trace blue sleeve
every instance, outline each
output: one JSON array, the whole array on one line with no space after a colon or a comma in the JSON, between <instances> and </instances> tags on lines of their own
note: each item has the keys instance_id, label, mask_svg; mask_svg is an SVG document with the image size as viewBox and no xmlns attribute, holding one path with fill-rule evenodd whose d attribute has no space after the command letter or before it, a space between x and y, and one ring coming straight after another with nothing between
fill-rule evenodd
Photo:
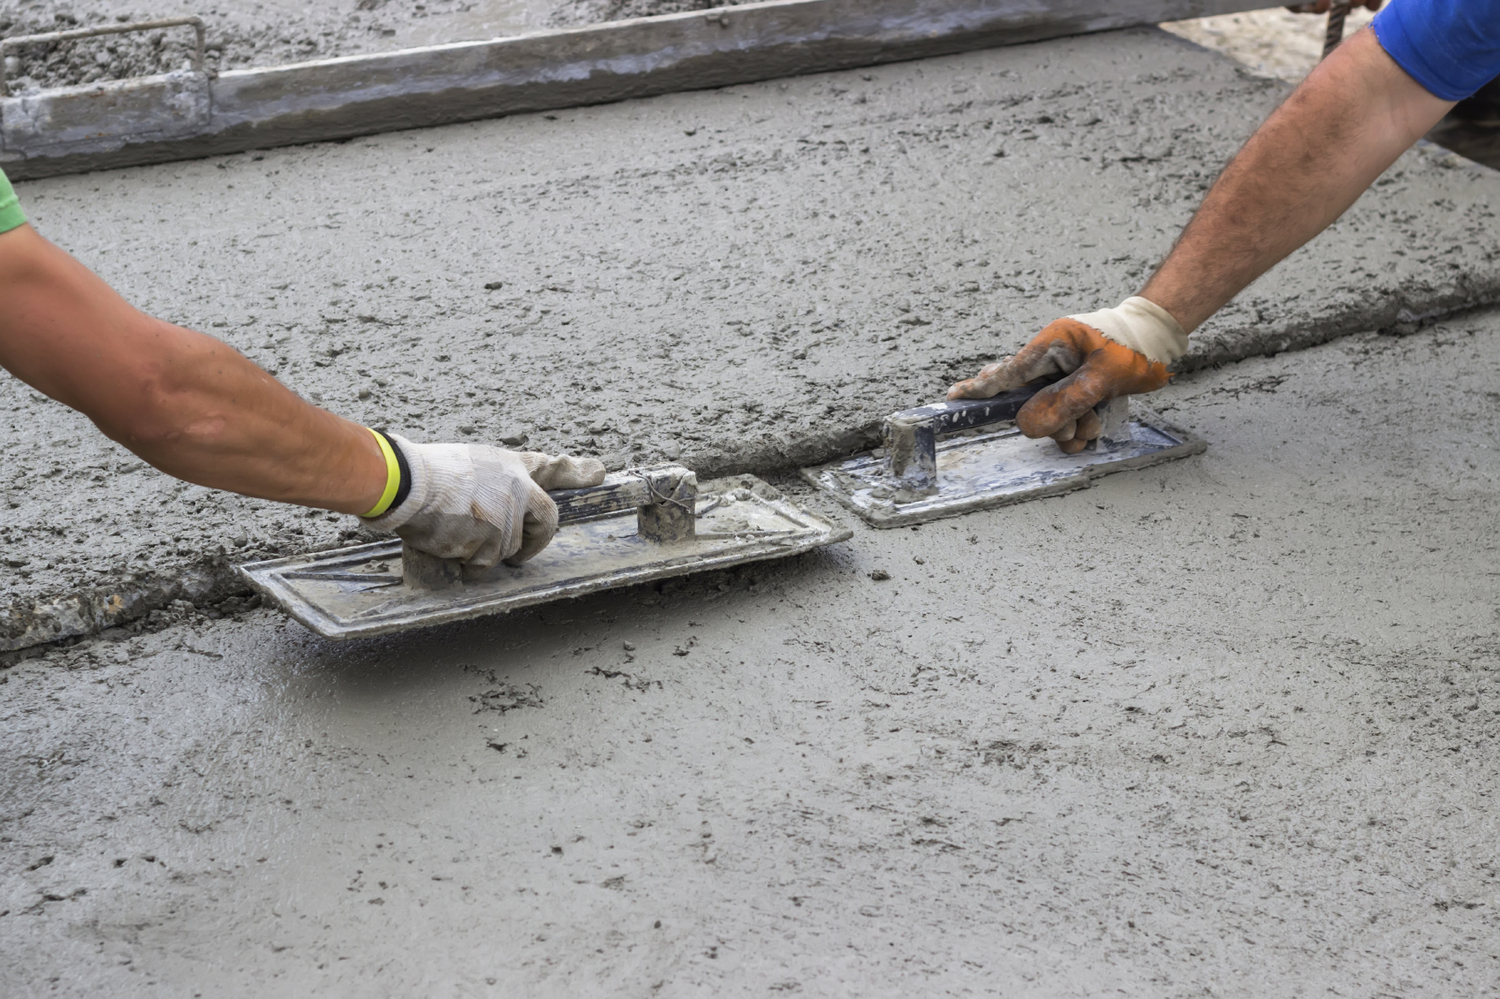
<instances>
[{"instance_id":1,"label":"blue sleeve","mask_svg":"<svg viewBox=\"0 0 1500 999\"><path fill-rule=\"evenodd\" d=\"M1435 96L1448 101L1463 100L1500 74L1500 0L1392 0L1376 15L1372 26L1383 49L1422 86Z\"/></svg>"}]
</instances>

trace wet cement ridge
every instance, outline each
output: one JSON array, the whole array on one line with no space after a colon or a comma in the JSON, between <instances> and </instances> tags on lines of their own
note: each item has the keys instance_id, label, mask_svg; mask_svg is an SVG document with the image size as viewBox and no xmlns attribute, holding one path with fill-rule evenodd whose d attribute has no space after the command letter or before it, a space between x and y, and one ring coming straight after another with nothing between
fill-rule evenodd
<instances>
[{"instance_id":1,"label":"wet cement ridge","mask_svg":"<svg viewBox=\"0 0 1500 999\"><path fill-rule=\"evenodd\" d=\"M36 600L22 598L0 606L0 654L75 637L89 635L139 620L180 600L196 607L210 605L248 592L230 565L220 559L182 567L178 572L152 576L111 587L98 587Z\"/></svg>"},{"instance_id":2,"label":"wet cement ridge","mask_svg":"<svg viewBox=\"0 0 1500 999\"><path fill-rule=\"evenodd\" d=\"M1024 0L773 0L763 3L666 15L482 42L468 42L222 73L182 71L140 79L64 88L0 100L0 162L13 179L27 179L351 137L886 63L1249 9L1246 0L1064 0L1045 4Z\"/></svg>"}]
</instances>

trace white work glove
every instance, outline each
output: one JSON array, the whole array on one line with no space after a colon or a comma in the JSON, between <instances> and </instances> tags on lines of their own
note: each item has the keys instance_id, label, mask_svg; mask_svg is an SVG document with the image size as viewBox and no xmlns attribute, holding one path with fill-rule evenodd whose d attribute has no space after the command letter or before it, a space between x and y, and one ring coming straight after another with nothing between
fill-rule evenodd
<instances>
[{"instance_id":1,"label":"white work glove","mask_svg":"<svg viewBox=\"0 0 1500 999\"><path fill-rule=\"evenodd\" d=\"M410 491L400 505L366 522L374 528L393 532L415 548L441 558L456 559L483 571L502 561L517 566L545 548L558 529L558 511L545 490L594 486L602 482L606 471L599 460L510 451L486 445L454 444L414 444L397 435L387 435L403 452L411 473Z\"/></svg>"}]
</instances>

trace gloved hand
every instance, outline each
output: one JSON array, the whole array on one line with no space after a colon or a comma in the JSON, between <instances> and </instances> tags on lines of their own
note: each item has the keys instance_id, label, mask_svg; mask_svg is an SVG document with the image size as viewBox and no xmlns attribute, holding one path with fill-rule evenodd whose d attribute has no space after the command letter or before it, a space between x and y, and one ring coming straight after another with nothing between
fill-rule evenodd
<instances>
[{"instance_id":1,"label":"gloved hand","mask_svg":"<svg viewBox=\"0 0 1500 999\"><path fill-rule=\"evenodd\" d=\"M1118 396L1152 391L1168 383L1167 363L1186 353L1186 334L1167 311L1144 298L1132 297L1115 309L1063 318L1051 323L1015 355L983 368L976 377L953 385L948 392L948 399L986 398L1049 376L1067 376L1040 390L1020 410L1015 424L1028 438L1052 437L1066 454L1077 453L1101 434L1102 425L1093 407Z\"/></svg>"},{"instance_id":2,"label":"gloved hand","mask_svg":"<svg viewBox=\"0 0 1500 999\"><path fill-rule=\"evenodd\" d=\"M396 435L387 435L405 456L411 475L410 492L399 505L366 522L374 528L394 532L417 549L444 558L457 559L482 571L502 561L515 566L538 554L550 541L558 529L558 511L545 490L598 485L604 479L605 467L596 459L509 451L486 445L454 444L414 444Z\"/></svg>"}]
</instances>

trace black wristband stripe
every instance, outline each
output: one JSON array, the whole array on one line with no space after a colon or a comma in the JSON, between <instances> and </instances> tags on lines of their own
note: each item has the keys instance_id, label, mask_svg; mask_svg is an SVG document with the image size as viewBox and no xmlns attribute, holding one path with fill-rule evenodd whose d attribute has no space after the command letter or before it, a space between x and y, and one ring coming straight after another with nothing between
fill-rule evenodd
<instances>
[{"instance_id":1,"label":"black wristband stripe","mask_svg":"<svg viewBox=\"0 0 1500 999\"><path fill-rule=\"evenodd\" d=\"M397 441L384 431L379 431L386 440L395 456L399 472L399 483L393 499L387 510L395 510L405 501L411 490L412 478L410 468L407 459Z\"/></svg>"}]
</instances>

